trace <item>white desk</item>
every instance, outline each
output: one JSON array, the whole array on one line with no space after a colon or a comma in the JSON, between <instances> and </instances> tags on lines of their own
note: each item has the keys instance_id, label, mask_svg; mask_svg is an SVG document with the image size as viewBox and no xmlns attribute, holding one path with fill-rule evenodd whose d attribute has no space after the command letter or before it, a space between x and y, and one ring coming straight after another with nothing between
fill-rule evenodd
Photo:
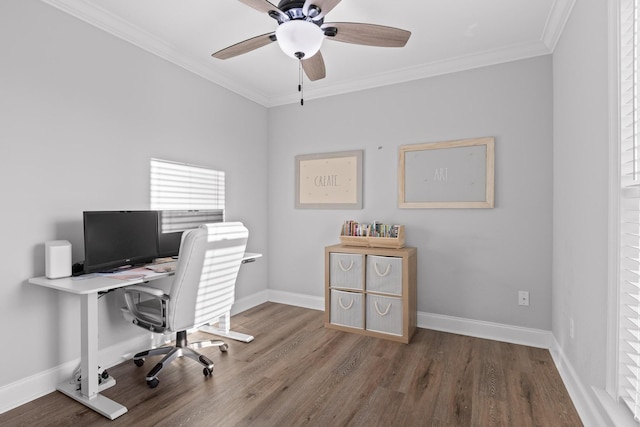
<instances>
[{"instance_id":1,"label":"white desk","mask_svg":"<svg viewBox=\"0 0 640 427\"><path fill-rule=\"evenodd\" d=\"M144 276L135 276L126 278L118 275L101 275L95 274L57 279L49 279L45 277L39 277L28 279L29 283L62 291L79 295L81 299L81 386L78 390L74 381L66 381L58 385L57 390L112 420L128 412L126 407L98 393L116 384L115 378L109 377L99 384L98 377L98 298L100 293L120 288L151 281L170 276L174 273L158 273L148 270ZM253 261L262 255L253 253L245 253L243 263Z\"/></svg>"}]
</instances>

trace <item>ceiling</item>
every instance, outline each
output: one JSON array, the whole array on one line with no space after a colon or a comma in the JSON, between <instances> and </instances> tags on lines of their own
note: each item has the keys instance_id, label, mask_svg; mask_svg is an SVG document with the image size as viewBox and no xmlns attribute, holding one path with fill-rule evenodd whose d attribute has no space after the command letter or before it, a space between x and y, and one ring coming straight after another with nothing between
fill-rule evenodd
<instances>
[{"instance_id":1,"label":"ceiling","mask_svg":"<svg viewBox=\"0 0 640 427\"><path fill-rule=\"evenodd\" d=\"M344 0L325 16L325 22L360 22L396 27L411 31L412 35L404 48L369 47L325 40L321 49L327 69L326 78L312 82L305 80L304 87L305 100L370 88L552 53L575 0ZM277 22L265 14L257 11L236 0L41 0L241 95L267 107L299 102L297 61L285 55L275 43L234 58L223 60L212 58L212 53L240 41L275 30Z\"/></svg>"}]
</instances>

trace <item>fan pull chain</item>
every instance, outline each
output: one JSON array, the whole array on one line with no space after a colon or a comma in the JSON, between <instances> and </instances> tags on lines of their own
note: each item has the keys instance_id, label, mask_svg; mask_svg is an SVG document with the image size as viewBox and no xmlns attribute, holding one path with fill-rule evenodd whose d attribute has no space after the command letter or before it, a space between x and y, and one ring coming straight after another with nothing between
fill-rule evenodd
<instances>
[{"instance_id":1,"label":"fan pull chain","mask_svg":"<svg viewBox=\"0 0 640 427\"><path fill-rule=\"evenodd\" d=\"M300 58L299 63L299 81L298 90L300 93L301 97L300 102L301 106L304 106L304 100L303 81L304 81L303 76L302 60Z\"/></svg>"}]
</instances>

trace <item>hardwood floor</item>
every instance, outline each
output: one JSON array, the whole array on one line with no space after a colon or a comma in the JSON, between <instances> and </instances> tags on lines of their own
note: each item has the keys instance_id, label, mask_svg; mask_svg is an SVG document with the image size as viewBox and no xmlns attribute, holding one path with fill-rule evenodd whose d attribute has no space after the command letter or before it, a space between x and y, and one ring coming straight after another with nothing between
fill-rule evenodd
<instances>
[{"instance_id":1,"label":"hardwood floor","mask_svg":"<svg viewBox=\"0 0 640 427\"><path fill-rule=\"evenodd\" d=\"M408 345L323 328L323 312L272 303L266 303L231 318L234 330L254 334L255 340L249 344L226 340L230 350L224 355L216 347L201 350L216 363L212 377L204 377L200 368L191 360L181 359L164 368L159 377L160 385L154 389L147 388L145 374L159 358L152 358L140 369L129 361L109 369L118 384L102 394L127 406L128 412L112 422L57 391L0 415L0 425L5 426L265 426L554 426L582 426L581 422L547 350L421 329ZM194 333L189 337L191 341L211 338L208 334Z\"/></svg>"}]
</instances>

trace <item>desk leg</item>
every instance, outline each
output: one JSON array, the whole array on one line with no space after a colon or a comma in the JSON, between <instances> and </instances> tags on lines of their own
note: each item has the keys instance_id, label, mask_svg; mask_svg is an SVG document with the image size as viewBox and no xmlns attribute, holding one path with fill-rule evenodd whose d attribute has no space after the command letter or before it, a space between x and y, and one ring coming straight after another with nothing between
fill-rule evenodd
<instances>
[{"instance_id":1,"label":"desk leg","mask_svg":"<svg viewBox=\"0 0 640 427\"><path fill-rule=\"evenodd\" d=\"M219 336L224 337L243 342L248 343L254 340L254 337L250 335L231 331L230 328L230 312L228 312L224 315L219 317L218 322L218 327L207 325L200 327L199 330L208 333Z\"/></svg>"},{"instance_id":2,"label":"desk leg","mask_svg":"<svg viewBox=\"0 0 640 427\"><path fill-rule=\"evenodd\" d=\"M99 391L115 385L115 380L109 376L101 385L98 380L98 296L96 292L91 294L80 295L81 299L81 389L77 391L75 381L62 383L58 386L58 390L106 417L112 420L127 412L126 407L99 394Z\"/></svg>"},{"instance_id":3,"label":"desk leg","mask_svg":"<svg viewBox=\"0 0 640 427\"><path fill-rule=\"evenodd\" d=\"M81 326L81 374L81 387L82 395L87 398L92 399L98 394L98 361L97 352L99 347L98 336L99 331L98 322L98 298L91 295L83 295L81 298L81 317L83 320Z\"/></svg>"}]
</instances>

